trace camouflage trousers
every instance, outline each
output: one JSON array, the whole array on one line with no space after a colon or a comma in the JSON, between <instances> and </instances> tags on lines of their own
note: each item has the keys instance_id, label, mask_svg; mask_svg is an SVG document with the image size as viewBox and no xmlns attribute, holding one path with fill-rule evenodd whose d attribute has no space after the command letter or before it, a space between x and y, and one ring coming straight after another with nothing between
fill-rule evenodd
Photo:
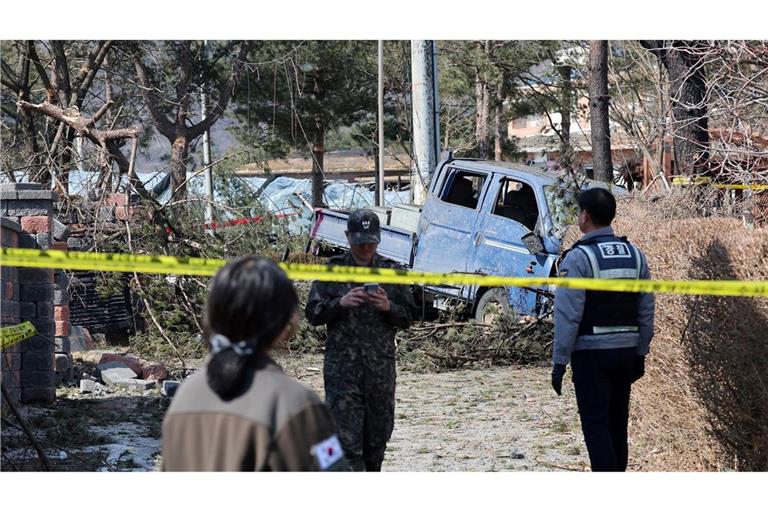
<instances>
[{"instance_id":1,"label":"camouflage trousers","mask_svg":"<svg viewBox=\"0 0 768 512\"><path fill-rule=\"evenodd\" d=\"M342 447L353 471L380 471L387 443L391 436L394 425L395 391L396 372L394 358L378 359L374 361L351 361L326 353L324 365L324 380L326 403L334 417Z\"/></svg>"}]
</instances>

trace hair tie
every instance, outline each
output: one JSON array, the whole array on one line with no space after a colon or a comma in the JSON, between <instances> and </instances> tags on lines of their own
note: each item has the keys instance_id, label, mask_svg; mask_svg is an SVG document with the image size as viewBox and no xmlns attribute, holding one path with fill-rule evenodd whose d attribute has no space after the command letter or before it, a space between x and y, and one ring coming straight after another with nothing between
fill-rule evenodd
<instances>
[{"instance_id":1,"label":"hair tie","mask_svg":"<svg viewBox=\"0 0 768 512\"><path fill-rule=\"evenodd\" d=\"M221 334L214 334L210 339L211 351L214 355L228 349L232 349L238 356L249 356L254 353L253 349L244 340L233 344L229 338Z\"/></svg>"}]
</instances>

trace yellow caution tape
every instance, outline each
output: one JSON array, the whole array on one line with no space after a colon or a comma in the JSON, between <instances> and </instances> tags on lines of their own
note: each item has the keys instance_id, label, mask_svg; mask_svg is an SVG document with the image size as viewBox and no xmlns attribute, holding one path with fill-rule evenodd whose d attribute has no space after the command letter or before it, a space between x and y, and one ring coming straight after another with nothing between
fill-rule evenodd
<instances>
[{"instance_id":1,"label":"yellow caution tape","mask_svg":"<svg viewBox=\"0 0 768 512\"><path fill-rule=\"evenodd\" d=\"M0 348L5 349L21 341L28 339L36 334L36 330L34 326L31 322L27 321L20 324L12 326L0 328Z\"/></svg>"},{"instance_id":2,"label":"yellow caution tape","mask_svg":"<svg viewBox=\"0 0 768 512\"><path fill-rule=\"evenodd\" d=\"M722 189L732 189L743 190L747 189L752 190L768 190L768 184L734 184L712 183L711 177L699 176L690 177L682 176L678 176L672 178L672 184L680 186L693 185L706 185L711 184L713 188Z\"/></svg>"},{"instance_id":3,"label":"yellow caution tape","mask_svg":"<svg viewBox=\"0 0 768 512\"><path fill-rule=\"evenodd\" d=\"M291 279L363 283L374 281L385 284L456 285L468 285L484 287L530 287L553 286L598 291L663 293L690 295L707 295L768 297L768 281L675 281L653 280L624 280L581 278L509 277L455 273L429 273L396 269L297 264L280 264ZM227 261L219 259L182 258L167 256L151 256L120 254L90 253L5 248L0 251L0 265L6 266L151 273L156 274L197 275L211 276Z\"/></svg>"}]
</instances>

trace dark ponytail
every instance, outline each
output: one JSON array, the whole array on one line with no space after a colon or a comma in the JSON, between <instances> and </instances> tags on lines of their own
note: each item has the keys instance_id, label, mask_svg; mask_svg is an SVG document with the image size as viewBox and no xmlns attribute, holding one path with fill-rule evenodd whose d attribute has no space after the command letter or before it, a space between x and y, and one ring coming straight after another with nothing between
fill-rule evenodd
<instances>
[{"instance_id":1,"label":"dark ponytail","mask_svg":"<svg viewBox=\"0 0 768 512\"><path fill-rule=\"evenodd\" d=\"M224 400L231 400L242 394L247 388L246 383L252 363L270 348L289 323L298 306L298 299L292 283L281 268L270 259L257 256L246 256L237 259L220 269L213 279L208 299L206 324L211 343L212 355L207 368L207 382L214 392Z\"/></svg>"}]
</instances>

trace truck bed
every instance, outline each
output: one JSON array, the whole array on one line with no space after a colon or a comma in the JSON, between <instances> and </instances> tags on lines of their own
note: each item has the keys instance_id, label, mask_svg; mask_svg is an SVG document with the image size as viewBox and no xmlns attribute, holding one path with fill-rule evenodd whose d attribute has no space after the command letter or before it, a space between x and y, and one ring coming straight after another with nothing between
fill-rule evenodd
<instances>
[{"instance_id":1,"label":"truck bed","mask_svg":"<svg viewBox=\"0 0 768 512\"><path fill-rule=\"evenodd\" d=\"M339 248L348 249L349 245L345 233L347 224L348 212L325 209L317 209L310 237L315 241L320 242ZM381 224L381 242L377 252L383 256L410 268L413 263L413 253L415 238L415 233L399 228Z\"/></svg>"}]
</instances>

